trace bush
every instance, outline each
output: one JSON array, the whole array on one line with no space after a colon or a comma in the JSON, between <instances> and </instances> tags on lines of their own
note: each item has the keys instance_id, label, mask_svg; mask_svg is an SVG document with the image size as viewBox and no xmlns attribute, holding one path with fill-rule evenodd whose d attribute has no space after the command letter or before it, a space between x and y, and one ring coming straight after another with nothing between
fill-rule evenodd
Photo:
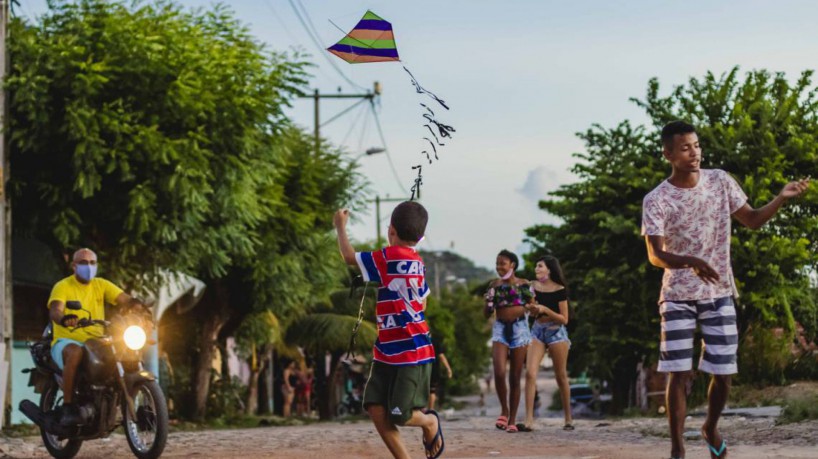
<instances>
[{"instance_id":1,"label":"bush","mask_svg":"<svg viewBox=\"0 0 818 459\"><path fill-rule=\"evenodd\" d=\"M207 418L222 418L231 419L243 416L245 409L244 401L247 397L247 386L243 384L238 377L227 378L217 377L212 382L209 394L207 408Z\"/></svg>"},{"instance_id":2,"label":"bush","mask_svg":"<svg viewBox=\"0 0 818 459\"><path fill-rule=\"evenodd\" d=\"M739 359L742 371L739 376L742 381L751 381L755 384L775 384L779 385L785 383L785 370L792 359L790 348L792 340L792 334L781 328L767 328L759 326L749 328L742 339L739 348Z\"/></svg>"},{"instance_id":3,"label":"bush","mask_svg":"<svg viewBox=\"0 0 818 459\"><path fill-rule=\"evenodd\" d=\"M818 419L818 395L801 399L790 400L784 407L780 420L785 423L790 422L799 422L805 420L809 420Z\"/></svg>"}]
</instances>

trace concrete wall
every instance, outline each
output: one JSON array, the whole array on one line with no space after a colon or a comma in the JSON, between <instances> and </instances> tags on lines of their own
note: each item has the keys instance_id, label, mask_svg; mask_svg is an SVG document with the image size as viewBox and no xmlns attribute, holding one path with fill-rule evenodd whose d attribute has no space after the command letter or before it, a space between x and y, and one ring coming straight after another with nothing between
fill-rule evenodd
<instances>
[{"instance_id":1,"label":"concrete wall","mask_svg":"<svg viewBox=\"0 0 818 459\"><path fill-rule=\"evenodd\" d=\"M29 378L29 374L22 373L23 369L34 367L26 342L15 341L12 351L11 380L12 384L11 416L10 424L31 424L31 421L20 412L18 408L19 404L22 400L27 399L39 404L39 395L34 392L33 387L28 387Z\"/></svg>"}]
</instances>

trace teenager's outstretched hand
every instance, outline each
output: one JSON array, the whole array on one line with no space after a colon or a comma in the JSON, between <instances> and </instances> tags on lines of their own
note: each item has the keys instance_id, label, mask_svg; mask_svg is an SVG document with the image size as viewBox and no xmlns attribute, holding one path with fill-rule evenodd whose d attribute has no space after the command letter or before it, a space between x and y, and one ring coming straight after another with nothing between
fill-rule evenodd
<instances>
[{"instance_id":1,"label":"teenager's outstretched hand","mask_svg":"<svg viewBox=\"0 0 818 459\"><path fill-rule=\"evenodd\" d=\"M349 218L349 209L340 209L334 214L333 221L335 228L341 228L345 227Z\"/></svg>"},{"instance_id":2,"label":"teenager's outstretched hand","mask_svg":"<svg viewBox=\"0 0 818 459\"><path fill-rule=\"evenodd\" d=\"M785 198L793 198L798 196L802 194L809 186L810 182L810 178L806 178L798 181L791 182L784 186L784 187L780 193L781 196Z\"/></svg>"},{"instance_id":3,"label":"teenager's outstretched hand","mask_svg":"<svg viewBox=\"0 0 818 459\"><path fill-rule=\"evenodd\" d=\"M690 267L694 270L695 274L703 280L704 282L713 284L717 283L720 279L718 272L714 269L706 262L702 259L694 258L694 261L690 263Z\"/></svg>"}]
</instances>

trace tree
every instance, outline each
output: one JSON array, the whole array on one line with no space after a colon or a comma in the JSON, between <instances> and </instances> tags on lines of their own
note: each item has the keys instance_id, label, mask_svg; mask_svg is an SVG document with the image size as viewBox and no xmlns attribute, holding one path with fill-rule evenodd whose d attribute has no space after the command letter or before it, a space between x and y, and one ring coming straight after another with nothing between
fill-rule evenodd
<instances>
[{"instance_id":1,"label":"tree","mask_svg":"<svg viewBox=\"0 0 818 459\"><path fill-rule=\"evenodd\" d=\"M360 178L336 149L326 142L314 153L311 139L290 124L282 110L306 86L306 63L300 56L270 51L252 37L225 6L187 12L171 1L137 2L90 0L71 1L49 1L49 12L32 25L18 19L12 25L10 50L13 64L7 87L11 94L11 162L15 172L11 183L16 231L44 240L58 256L84 245L97 250L109 277L131 288L155 284L159 270L188 272L206 281L208 288L193 317L201 321L194 347L198 353L194 375L194 414L203 417L210 383L210 367L218 340L233 332L247 313L269 309L281 317L329 291L339 277L324 261L333 209L360 192Z\"/></svg>"},{"instance_id":2,"label":"tree","mask_svg":"<svg viewBox=\"0 0 818 459\"><path fill-rule=\"evenodd\" d=\"M281 350L285 348L282 333L282 328L277 317L267 309L245 317L235 334L235 339L238 356L247 361L250 369L250 375L246 405L246 414L251 415L256 414L258 407L258 386L261 370L270 363L272 351L277 348Z\"/></svg>"},{"instance_id":3,"label":"tree","mask_svg":"<svg viewBox=\"0 0 818 459\"><path fill-rule=\"evenodd\" d=\"M477 378L485 372L490 359L490 349L487 344L491 336L489 326L482 312L484 305L482 297L471 293L465 286L455 286L451 289L441 290L438 295L434 291L427 304L426 318L433 334L442 336L447 349L446 356L453 368L453 379L446 384L453 394L471 394L477 384Z\"/></svg>"},{"instance_id":4,"label":"tree","mask_svg":"<svg viewBox=\"0 0 818 459\"><path fill-rule=\"evenodd\" d=\"M235 260L253 257L258 236L256 230L265 213L254 193L257 188L273 184L277 178L275 146L287 122L282 110L305 83L305 63L297 56L271 52L254 40L225 7L187 12L172 2L135 3L131 8L123 1L85 0L70 2L50 0L49 11L32 25L15 18L10 33L11 74L5 84L10 92L10 135L15 232L32 235L48 243L58 255L83 245L97 250L110 277L135 287L162 268L222 277Z\"/></svg>"},{"instance_id":5,"label":"tree","mask_svg":"<svg viewBox=\"0 0 818 459\"><path fill-rule=\"evenodd\" d=\"M287 325L308 311L308 306L323 299L341 283L345 270L337 253L336 243L330 235L333 211L345 204L356 207L365 196L365 186L354 165L345 162L341 151L336 149L328 142L322 142L322 148L315 152L312 138L294 127L282 131L276 174L278 179L258 189L254 196L263 209L263 218L256 227L257 243L254 256L236 261L226 277L206 279L215 288L206 294L196 312L203 318L195 380L195 411L198 417L204 417L210 378L210 367L219 339L223 340L232 334L245 315L254 312L270 310Z\"/></svg>"},{"instance_id":6,"label":"tree","mask_svg":"<svg viewBox=\"0 0 818 459\"><path fill-rule=\"evenodd\" d=\"M361 305L363 305L363 319L370 319L375 317L375 286L356 289L351 297L347 290L336 291L330 297L329 301L314 304L310 309L309 313L298 318L287 327L286 342L302 347L306 353L316 358L316 378L320 419L328 419L334 416L335 412L333 404L336 399L335 386L335 379L342 357L349 351L350 339ZM370 320L362 320L355 341L354 353L370 353L377 336L377 326ZM323 363L327 354L331 355L329 373L325 374Z\"/></svg>"},{"instance_id":7,"label":"tree","mask_svg":"<svg viewBox=\"0 0 818 459\"><path fill-rule=\"evenodd\" d=\"M662 158L658 132L667 121L685 119L697 126L707 166L725 169L738 179L753 205L760 205L772 198L789 179L817 173L816 142L818 128L811 72L806 72L792 84L781 74L771 75L764 71L750 71L742 82L736 68L719 78L709 73L674 89L669 96L660 97L658 80L650 80L646 100L634 100L652 119L653 127L634 127L626 121L609 130L597 125L579 135L587 145L584 153L574 155L581 161L572 169L580 181L564 186L540 203L541 208L563 220L559 225L537 225L525 231L535 250L526 258L530 261L549 251L562 260L574 302L572 370L588 368L594 376L612 381L615 411L625 407L636 376L636 364L642 360L655 361L658 356L658 317L656 305L662 272L648 264L644 241L640 234L641 202L645 194L669 175L669 166ZM732 259L741 296L740 317L743 349L763 355L754 343L769 343L765 335L772 327L784 327L786 340L792 339L795 321L801 322L815 336L816 303L810 295L808 275L818 267L818 194L811 190L807 195L783 209L775 219L761 230L753 233L737 224L733 225ZM761 365L749 378L780 379L781 368ZM780 361L782 347L766 349L771 363ZM752 358L739 358L742 374Z\"/></svg>"}]
</instances>

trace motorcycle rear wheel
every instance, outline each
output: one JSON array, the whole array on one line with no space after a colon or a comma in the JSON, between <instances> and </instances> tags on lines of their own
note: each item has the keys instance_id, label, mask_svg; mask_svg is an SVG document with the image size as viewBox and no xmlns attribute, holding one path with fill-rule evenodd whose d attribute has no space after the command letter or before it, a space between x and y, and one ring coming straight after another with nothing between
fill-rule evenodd
<instances>
[{"instance_id":1,"label":"motorcycle rear wheel","mask_svg":"<svg viewBox=\"0 0 818 459\"><path fill-rule=\"evenodd\" d=\"M134 404L137 419L132 419L127 408L127 403L124 399L122 404L123 424L127 441L132 452L138 459L155 459L161 456L166 444L168 433L168 413L166 400L160 387L156 381L142 381L137 383L134 388Z\"/></svg>"},{"instance_id":2,"label":"motorcycle rear wheel","mask_svg":"<svg viewBox=\"0 0 818 459\"><path fill-rule=\"evenodd\" d=\"M69 439L59 440L56 435L48 434L43 428L39 428L44 445L51 456L57 459L69 459L75 457L82 445L83 441L75 439ZM40 409L45 413L59 408L62 404L61 389L56 383L52 383L42 393L40 399Z\"/></svg>"}]
</instances>

